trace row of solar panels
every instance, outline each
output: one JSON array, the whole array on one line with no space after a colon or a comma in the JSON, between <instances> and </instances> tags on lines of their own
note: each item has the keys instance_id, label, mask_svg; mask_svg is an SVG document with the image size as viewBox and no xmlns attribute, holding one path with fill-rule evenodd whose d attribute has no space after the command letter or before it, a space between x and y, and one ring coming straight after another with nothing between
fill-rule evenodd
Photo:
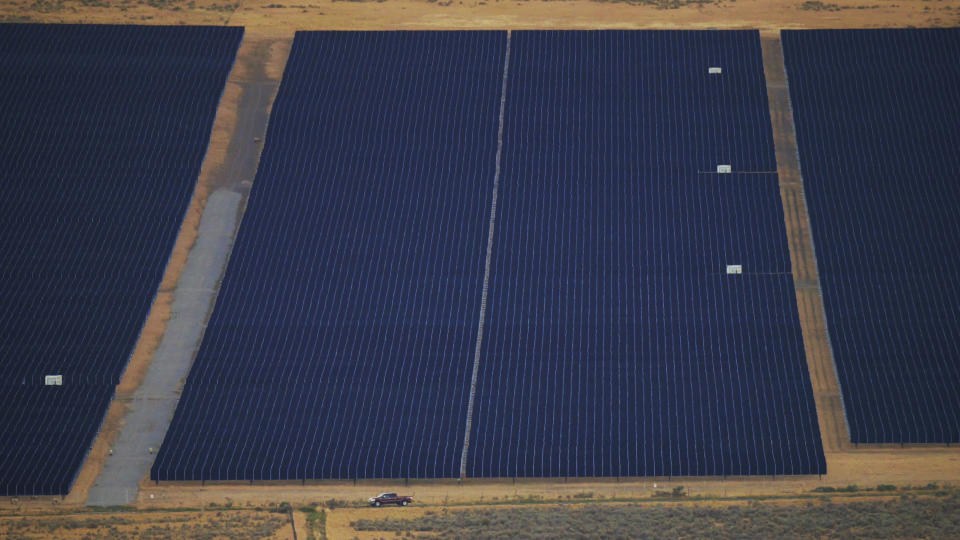
<instances>
[{"instance_id":1,"label":"row of solar panels","mask_svg":"<svg viewBox=\"0 0 960 540\"><path fill-rule=\"evenodd\" d=\"M151 474L156 479L263 479L380 477L809 474L825 470L793 293L758 37L755 32L298 32L271 119L260 167L218 300L178 410ZM5 494L66 493L95 434L154 295L197 176L220 92L242 35L241 29L6 25L0 33L3 102L0 162L4 314L0 314L0 370L6 388L0 447L0 489ZM827 314L853 442L956 442L960 374L953 352L957 323L951 176L957 138L958 30L785 32L783 42ZM64 388L43 387L43 375L62 374ZM470 445L464 458L468 403L472 401ZM730 164L732 175L714 174L719 164ZM476 362L476 394L469 392Z\"/></svg>"},{"instance_id":2,"label":"row of solar panels","mask_svg":"<svg viewBox=\"0 0 960 540\"><path fill-rule=\"evenodd\" d=\"M238 28L1 24L0 29L0 347L0 495L67 494L101 424L155 296L197 180L217 106L244 31Z\"/></svg>"},{"instance_id":3,"label":"row of solar panels","mask_svg":"<svg viewBox=\"0 0 960 540\"><path fill-rule=\"evenodd\" d=\"M859 443L903 442L960 443L960 233L960 61L960 28L944 29L861 31L784 31L782 37L803 176L827 318L852 441Z\"/></svg>"},{"instance_id":4,"label":"row of solar panels","mask_svg":"<svg viewBox=\"0 0 960 540\"><path fill-rule=\"evenodd\" d=\"M776 169L757 32L507 32L387 33L298 33L273 112L261 165L213 314L152 476L160 480L395 477L440 477L473 476L629 476L679 474L778 474L823 472L824 463L800 337L776 174L704 174L723 162L752 173ZM480 346L476 395L470 395L494 184L498 191L484 338ZM471 453L463 460L468 403L473 398ZM734 277L723 272L727 262L744 263L748 274ZM709 73L708 66L725 66L721 77Z\"/></svg>"}]
</instances>

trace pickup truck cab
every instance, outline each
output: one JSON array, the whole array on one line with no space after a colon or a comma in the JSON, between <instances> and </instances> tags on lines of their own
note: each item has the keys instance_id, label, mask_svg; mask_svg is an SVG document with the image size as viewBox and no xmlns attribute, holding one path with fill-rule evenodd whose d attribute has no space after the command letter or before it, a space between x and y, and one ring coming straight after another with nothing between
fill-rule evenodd
<instances>
[{"instance_id":1,"label":"pickup truck cab","mask_svg":"<svg viewBox=\"0 0 960 540\"><path fill-rule=\"evenodd\" d=\"M395 493L383 493L368 499L371 505L375 507L379 507L385 504L395 504L399 506L406 506L413 501L413 498L409 496L399 496Z\"/></svg>"}]
</instances>

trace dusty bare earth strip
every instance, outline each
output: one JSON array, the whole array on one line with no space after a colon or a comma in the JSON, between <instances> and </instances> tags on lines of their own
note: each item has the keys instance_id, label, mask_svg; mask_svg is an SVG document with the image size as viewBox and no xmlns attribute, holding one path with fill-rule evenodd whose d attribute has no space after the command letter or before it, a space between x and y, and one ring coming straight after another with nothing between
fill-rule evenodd
<instances>
[{"instance_id":1,"label":"dusty bare earth strip","mask_svg":"<svg viewBox=\"0 0 960 540\"><path fill-rule=\"evenodd\" d=\"M126 511L108 514L92 509L49 509L16 513L12 507L0 508L0 538L12 540L22 539L53 538L60 540L116 539L123 540L143 538L188 539L219 538L291 540L297 538L287 514L249 508L198 509L193 511L153 512ZM301 533L307 531L301 512L296 530Z\"/></svg>"},{"instance_id":2,"label":"dusty bare earth strip","mask_svg":"<svg viewBox=\"0 0 960 540\"><path fill-rule=\"evenodd\" d=\"M289 40L244 38L217 110L209 144L195 190L158 292L130 361L117 388L117 392L89 454L65 502L79 505L87 500L90 489L101 473L106 459L128 417L136 392L141 386L170 320L174 294L186 265L188 256L196 243L201 216L211 193L218 189L228 189L238 192L245 197L253 180L269 111L290 46Z\"/></svg>"},{"instance_id":3,"label":"dusty bare earth strip","mask_svg":"<svg viewBox=\"0 0 960 540\"><path fill-rule=\"evenodd\" d=\"M781 45L778 38L765 37L762 41L763 57L781 190L781 194L802 331L824 448L828 452L849 447L849 438L841 391L834 366L823 306L807 208L805 200Z\"/></svg>"},{"instance_id":4,"label":"dusty bare earth strip","mask_svg":"<svg viewBox=\"0 0 960 540\"><path fill-rule=\"evenodd\" d=\"M638 0L629 2L594 0L537 1L462 0L433 2L426 0L301 0L296 2L284 0L171 0L132 3L124 0L58 0L54 1L6 0L0 7L0 21L23 22L162 24L228 24L247 27L247 35L268 35L288 39L295 30L496 29L593 29L604 28L685 29L699 28L735 29L754 28L773 33L782 28L832 28L957 26L960 22L960 0L823 0Z\"/></svg>"}]
</instances>

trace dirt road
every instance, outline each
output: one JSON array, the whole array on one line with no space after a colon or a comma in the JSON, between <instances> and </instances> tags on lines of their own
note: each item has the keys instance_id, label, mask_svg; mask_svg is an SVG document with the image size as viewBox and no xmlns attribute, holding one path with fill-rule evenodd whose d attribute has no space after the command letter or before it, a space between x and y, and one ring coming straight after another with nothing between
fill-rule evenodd
<instances>
[{"instance_id":1,"label":"dirt road","mask_svg":"<svg viewBox=\"0 0 960 540\"><path fill-rule=\"evenodd\" d=\"M633 28L659 29L696 28L756 28L771 34L782 28L813 28L911 26L954 26L960 24L960 3L956 0L932 1L916 0L829 0L825 2L814 0L642 0L635 2L609 2L584 0L548 1L445 0L433 2L422 0L348 1L322 0L241 0L221 2L206 0L176 0L146 3L129 0L102 0L94 3L69 0L38 2L31 0L11 0L0 6L0 19L9 21L162 24L227 24L245 26L249 35L269 35L287 38L297 29L507 29L549 28L556 29Z\"/></svg>"}]
</instances>

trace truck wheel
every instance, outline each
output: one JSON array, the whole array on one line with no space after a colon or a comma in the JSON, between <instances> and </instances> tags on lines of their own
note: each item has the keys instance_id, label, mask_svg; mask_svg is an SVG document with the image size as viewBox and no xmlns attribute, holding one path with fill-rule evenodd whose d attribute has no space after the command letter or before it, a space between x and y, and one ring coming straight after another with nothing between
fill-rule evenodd
<instances>
[{"instance_id":1,"label":"truck wheel","mask_svg":"<svg viewBox=\"0 0 960 540\"><path fill-rule=\"evenodd\" d=\"M400 503L401 506L406 506L408 505L408 501L405 500Z\"/></svg>"},{"instance_id":2,"label":"truck wheel","mask_svg":"<svg viewBox=\"0 0 960 540\"><path fill-rule=\"evenodd\" d=\"M382 506L381 505L381 502L379 501L374 501L373 506L378 507Z\"/></svg>"}]
</instances>

